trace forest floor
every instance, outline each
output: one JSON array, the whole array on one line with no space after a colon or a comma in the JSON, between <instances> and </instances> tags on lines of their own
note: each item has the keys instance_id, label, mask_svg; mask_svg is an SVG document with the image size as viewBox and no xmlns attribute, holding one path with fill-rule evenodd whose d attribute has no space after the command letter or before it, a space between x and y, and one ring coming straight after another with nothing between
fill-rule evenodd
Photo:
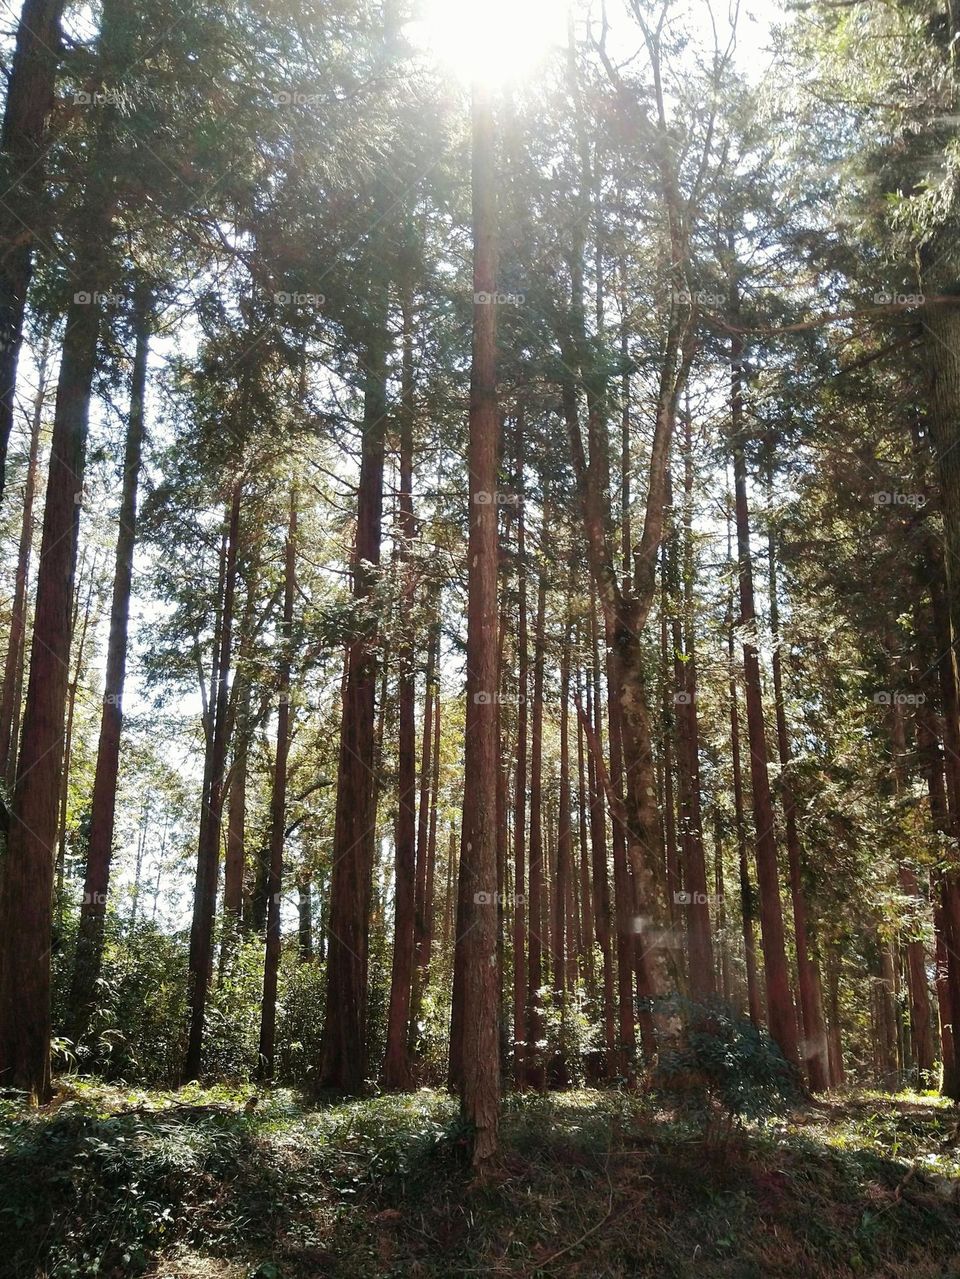
<instances>
[{"instance_id":1,"label":"forest floor","mask_svg":"<svg viewBox=\"0 0 960 1279\"><path fill-rule=\"evenodd\" d=\"M70 1080L49 1108L29 1111L0 1102L0 1274L6 1279L144 1275L164 1279L364 1279L368 1276L555 1276L758 1279L832 1276L960 1276L960 1152L952 1140L957 1114L932 1095L857 1093L828 1100L783 1120L737 1130L726 1140L705 1141L701 1133L641 1096L592 1091L508 1098L503 1123L503 1155L496 1173L483 1185L472 1184L454 1102L444 1093L428 1091L308 1108L287 1091L275 1091L251 1108L249 1088L184 1089L173 1095Z\"/></svg>"}]
</instances>

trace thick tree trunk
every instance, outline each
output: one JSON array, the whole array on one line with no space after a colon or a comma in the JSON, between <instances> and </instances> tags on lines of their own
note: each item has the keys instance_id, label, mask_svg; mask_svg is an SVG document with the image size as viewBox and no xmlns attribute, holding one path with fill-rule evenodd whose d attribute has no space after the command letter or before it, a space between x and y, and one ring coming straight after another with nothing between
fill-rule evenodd
<instances>
[{"instance_id":1,"label":"thick tree trunk","mask_svg":"<svg viewBox=\"0 0 960 1279\"><path fill-rule=\"evenodd\" d=\"M17 736L19 732L27 620L29 604L28 591L30 566L34 529L34 510L42 419L49 388L49 367L51 342L49 334L44 341L38 360L38 383L32 409L30 437L13 599L0 705L0 778L12 785L15 773Z\"/></svg>"},{"instance_id":2,"label":"thick tree trunk","mask_svg":"<svg viewBox=\"0 0 960 1279\"><path fill-rule=\"evenodd\" d=\"M104 691L88 841L83 900L81 906L70 1003L74 1040L80 1040L85 1033L100 969L104 923L112 857L122 724L122 703L125 681L133 562L137 532L137 500L145 426L145 397L151 316L151 296L143 284L137 290L134 306L134 329L135 345L116 547Z\"/></svg>"},{"instance_id":3,"label":"thick tree trunk","mask_svg":"<svg viewBox=\"0 0 960 1279\"><path fill-rule=\"evenodd\" d=\"M100 315L96 307L75 302L68 311L58 384L43 525L29 679L13 799L0 914L0 1084L22 1088L45 1100L50 1091L50 981L51 903L71 636L71 621L91 389L95 367Z\"/></svg>"},{"instance_id":4,"label":"thick tree trunk","mask_svg":"<svg viewBox=\"0 0 960 1279\"><path fill-rule=\"evenodd\" d=\"M296 587L296 550L297 522L296 489L291 488L288 530L285 547L284 599L280 638L280 655L278 675L279 699L277 722L277 738L270 818L270 850L267 921L261 1015L258 1073L260 1078L268 1080L273 1078L275 1061L276 1007L281 947L281 898L286 816L286 797L291 718L291 678L293 654L293 616Z\"/></svg>"},{"instance_id":5,"label":"thick tree trunk","mask_svg":"<svg viewBox=\"0 0 960 1279\"><path fill-rule=\"evenodd\" d=\"M322 1087L353 1093L361 1091L368 1071L366 1022L372 874L376 834L377 780L376 706L377 684L377 634L365 624L350 644L343 702L328 933L325 1014L319 1077ZM363 434L353 574L353 594L360 608L373 590L375 570L380 563L386 405L386 302L383 298L378 322L371 331L364 362L366 373Z\"/></svg>"},{"instance_id":6,"label":"thick tree trunk","mask_svg":"<svg viewBox=\"0 0 960 1279\"><path fill-rule=\"evenodd\" d=\"M3 194L0 204L0 497L3 491L7 450L15 413L15 391L26 301L33 270L33 247L42 218L42 196L45 180L48 120L54 104L55 79L62 52L60 24L65 0L25 0L18 26L12 62L6 84L6 100L0 144L0 178Z\"/></svg>"},{"instance_id":7,"label":"thick tree trunk","mask_svg":"<svg viewBox=\"0 0 960 1279\"><path fill-rule=\"evenodd\" d=\"M212 972L213 932L219 876L221 830L228 741L228 709L234 611L238 571L237 567L242 497L242 480L236 480L233 488L229 508L224 566L223 596L215 658L216 680L211 686L211 737L199 830L197 868L189 957L189 991L190 1023L184 1077L189 1080L198 1078L201 1071L206 1004Z\"/></svg>"},{"instance_id":8,"label":"thick tree trunk","mask_svg":"<svg viewBox=\"0 0 960 1279\"><path fill-rule=\"evenodd\" d=\"M498 506L496 500L500 425L497 401L496 356L496 304L490 300L497 290L497 189L494 117L487 91L478 81L473 88L473 164L474 322L469 444L470 504L465 770L469 783L464 792L460 863L462 912L458 914L456 958L463 990L461 1027L462 1113L472 1132L472 1164L479 1175L484 1173L497 1150L500 1088L499 1051L499 974L497 961L498 905L496 899L497 857L498 687Z\"/></svg>"}]
</instances>

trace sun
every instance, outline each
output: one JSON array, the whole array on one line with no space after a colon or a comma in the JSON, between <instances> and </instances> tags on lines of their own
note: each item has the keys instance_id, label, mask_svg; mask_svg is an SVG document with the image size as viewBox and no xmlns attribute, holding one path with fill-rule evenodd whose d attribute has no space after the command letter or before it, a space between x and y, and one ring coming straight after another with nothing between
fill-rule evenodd
<instances>
[{"instance_id":1,"label":"sun","mask_svg":"<svg viewBox=\"0 0 960 1279\"><path fill-rule=\"evenodd\" d=\"M566 41L568 0L419 0L416 17L409 30L416 43L464 83L480 82L490 86L501 86L530 78L551 51Z\"/></svg>"}]
</instances>

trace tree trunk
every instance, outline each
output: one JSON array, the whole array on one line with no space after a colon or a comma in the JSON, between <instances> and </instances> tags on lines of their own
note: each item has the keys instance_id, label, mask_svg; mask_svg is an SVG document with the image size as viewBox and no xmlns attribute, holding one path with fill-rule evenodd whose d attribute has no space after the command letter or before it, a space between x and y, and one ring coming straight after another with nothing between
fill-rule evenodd
<instances>
[{"instance_id":1,"label":"tree trunk","mask_svg":"<svg viewBox=\"0 0 960 1279\"><path fill-rule=\"evenodd\" d=\"M6 100L0 144L0 177L4 194L0 204L0 497L3 491L7 450L14 420L17 371L26 301L32 276L34 240L42 220L41 197L45 181L48 119L54 105L55 79L62 52L60 24L65 0L25 0L18 26L12 62L6 84Z\"/></svg>"},{"instance_id":2,"label":"tree trunk","mask_svg":"<svg viewBox=\"0 0 960 1279\"><path fill-rule=\"evenodd\" d=\"M90 627L97 572L97 558L96 554L91 565L79 636L77 640L73 676L68 685L66 709L63 758L60 783L56 880L57 921L58 927L62 926L64 903L64 882L66 862L67 834L67 821L69 801L69 780L72 758L74 722L77 692L84 669L87 636ZM75 635L80 614L80 597L83 581L83 566L82 562L71 628L71 632Z\"/></svg>"},{"instance_id":3,"label":"tree trunk","mask_svg":"<svg viewBox=\"0 0 960 1279\"><path fill-rule=\"evenodd\" d=\"M689 417L684 418L684 497L683 588L679 580L679 548L674 537L673 572L674 617L672 622L675 684L674 708L678 729L677 759L681 818L684 890L682 900L685 918L691 998L701 1004L716 993L700 796L699 739L696 654L693 633L693 484L691 428Z\"/></svg>"},{"instance_id":4,"label":"tree trunk","mask_svg":"<svg viewBox=\"0 0 960 1279\"><path fill-rule=\"evenodd\" d=\"M234 759L230 770L223 903L225 931L237 929L244 912L244 889L246 869L245 845L246 841L246 805L248 774L251 692L249 680L238 675L243 681L243 686L238 692Z\"/></svg>"},{"instance_id":5,"label":"tree trunk","mask_svg":"<svg viewBox=\"0 0 960 1279\"><path fill-rule=\"evenodd\" d=\"M293 652L293 614L296 589L296 549L297 523L296 490L291 488L285 556L283 617L280 631L279 700L277 723L277 743L271 804L267 925L260 1030L258 1076L266 1080L272 1079L274 1072L277 992L281 949L281 895L285 836L287 777L291 719L291 679Z\"/></svg>"},{"instance_id":6,"label":"tree trunk","mask_svg":"<svg viewBox=\"0 0 960 1279\"><path fill-rule=\"evenodd\" d=\"M394 944L383 1081L385 1088L400 1090L410 1087L409 1028L416 941L417 837L416 714L415 638L410 620L414 609L416 588L411 552L416 532L412 492L414 451L413 428L413 338L409 299L403 309L402 403L400 409L400 480L398 518L403 584L404 634L398 658L400 666L398 697L398 804L395 825L395 913ZM431 767L426 755L420 764L425 774Z\"/></svg>"},{"instance_id":7,"label":"tree trunk","mask_svg":"<svg viewBox=\"0 0 960 1279\"><path fill-rule=\"evenodd\" d=\"M309 874L302 870L298 876L296 882L298 897L298 949L301 962L308 963L314 958L313 937L312 880Z\"/></svg>"},{"instance_id":8,"label":"tree trunk","mask_svg":"<svg viewBox=\"0 0 960 1279\"><path fill-rule=\"evenodd\" d=\"M594 755L588 750L587 759L590 800L592 878L593 886L593 911L603 965L603 1013L606 1078L613 1071L617 1050L615 1002L615 981L612 938L613 919L610 899L606 826L603 791ZM591 674L587 684L588 702L587 718L595 737L601 756L603 748L603 725L598 631L595 601L591 592ZM586 726L581 723L581 729L586 737Z\"/></svg>"},{"instance_id":9,"label":"tree trunk","mask_svg":"<svg viewBox=\"0 0 960 1279\"><path fill-rule=\"evenodd\" d=\"M545 1028L540 992L544 983L542 918L543 914L543 705L545 652L546 576L539 571L534 641L533 702L531 722L530 761L530 816L529 843L526 1047L525 1055L528 1081L541 1089L545 1083L542 1048Z\"/></svg>"},{"instance_id":10,"label":"tree trunk","mask_svg":"<svg viewBox=\"0 0 960 1279\"><path fill-rule=\"evenodd\" d=\"M528 1058L526 1003L527 976L526 953L526 826L529 667L528 641L524 458L524 416L522 408L517 412L515 441L517 475L516 490L520 502L517 527L517 587L518 593L517 652L518 686L516 773L514 791L514 834L513 1001L513 1074L515 1086L524 1085Z\"/></svg>"},{"instance_id":11,"label":"tree trunk","mask_svg":"<svg viewBox=\"0 0 960 1279\"><path fill-rule=\"evenodd\" d=\"M760 902L760 915L769 1029L787 1059L799 1065L799 1048L784 937L773 808L768 771L768 759L759 658L755 638L756 618L754 600L752 555L744 447L742 342L736 336L731 343L732 388L731 403L731 445L733 453L740 598L740 626L745 632L743 651L754 819L756 835L756 857ZM733 291L733 314L737 313L735 287Z\"/></svg>"},{"instance_id":12,"label":"tree trunk","mask_svg":"<svg viewBox=\"0 0 960 1279\"><path fill-rule=\"evenodd\" d=\"M122 721L122 701L125 681L133 562L137 532L137 500L145 426L144 408L151 318L151 298L147 287L140 285L134 301L134 328L135 346L124 458L102 712L91 808L83 899L81 904L70 1004L73 1020L73 1038L78 1042L85 1034L100 968L104 923L112 857Z\"/></svg>"},{"instance_id":13,"label":"tree trunk","mask_svg":"<svg viewBox=\"0 0 960 1279\"><path fill-rule=\"evenodd\" d=\"M363 1088L368 1066L366 1023L371 889L376 831L377 783L376 759L377 629L366 624L359 627L349 647L342 716L328 932L325 1014L319 1077L322 1087L355 1094ZM381 552L387 357L386 296L382 297L363 361L366 372L363 433L352 590L360 610L372 591Z\"/></svg>"},{"instance_id":14,"label":"tree trunk","mask_svg":"<svg viewBox=\"0 0 960 1279\"><path fill-rule=\"evenodd\" d=\"M211 685L211 738L209 756L209 778L205 787L199 829L197 871L189 956L189 985L190 1023L187 1053L184 1065L184 1077L189 1080L198 1078L201 1070L206 1003L210 984L213 952L213 933L219 874L221 829L228 739L228 707L233 625L242 496L242 480L234 482L229 509L224 576L223 600L219 626L219 641L216 654L216 683Z\"/></svg>"},{"instance_id":15,"label":"tree trunk","mask_svg":"<svg viewBox=\"0 0 960 1279\"><path fill-rule=\"evenodd\" d=\"M480 1176L486 1171L497 1149L500 1087L499 1056L499 974L497 960L498 910L495 888L497 878L498 666L498 507L496 500L500 426L497 399L496 356L496 304L490 299L497 291L497 194L495 130L492 106L487 91L478 80L473 87L473 169L474 321L469 443L470 507L465 774L470 781L464 792L460 864L461 886L456 961L462 987L462 1021L459 1028L462 1078L461 1103L463 1117L472 1131L472 1166Z\"/></svg>"},{"instance_id":16,"label":"tree trunk","mask_svg":"<svg viewBox=\"0 0 960 1279\"><path fill-rule=\"evenodd\" d=\"M770 623L773 645L772 665L780 777L780 792L784 816L793 912L799 995L803 1032L802 1056L812 1092L822 1092L829 1087L828 1047L820 993L820 978L811 950L811 936L803 878L804 855L801 846L790 766L792 755L787 724L780 648L776 537L771 521L768 534L769 588ZM772 470L768 482L772 494Z\"/></svg>"},{"instance_id":17,"label":"tree trunk","mask_svg":"<svg viewBox=\"0 0 960 1279\"><path fill-rule=\"evenodd\" d=\"M51 896L58 814L71 634L71 620L90 402L100 324L98 307L75 302L68 311L60 366L43 523L29 679L10 821L0 925L0 1084L24 1089L45 1100L49 1095Z\"/></svg>"},{"instance_id":18,"label":"tree trunk","mask_svg":"<svg viewBox=\"0 0 960 1279\"><path fill-rule=\"evenodd\" d=\"M0 705L0 776L10 787L14 780L16 757L15 752L20 720L26 632L29 603L28 592L30 565L34 528L34 510L42 419L49 388L49 368L51 339L47 334L41 349L38 365L38 383L32 411L29 451L25 481L22 516L13 599Z\"/></svg>"}]
</instances>

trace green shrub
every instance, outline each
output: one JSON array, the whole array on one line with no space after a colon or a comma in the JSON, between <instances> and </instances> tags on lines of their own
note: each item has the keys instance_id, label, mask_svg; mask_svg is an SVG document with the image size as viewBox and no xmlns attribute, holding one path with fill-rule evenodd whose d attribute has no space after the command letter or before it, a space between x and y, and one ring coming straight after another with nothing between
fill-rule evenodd
<instances>
[{"instance_id":1,"label":"green shrub","mask_svg":"<svg viewBox=\"0 0 960 1279\"><path fill-rule=\"evenodd\" d=\"M774 1041L724 1000L713 1000L702 1004L674 995L650 1002L659 1052L648 1077L649 1086L702 1128L709 1142L723 1138L744 1119L761 1120L781 1114L804 1099L801 1081Z\"/></svg>"}]
</instances>

